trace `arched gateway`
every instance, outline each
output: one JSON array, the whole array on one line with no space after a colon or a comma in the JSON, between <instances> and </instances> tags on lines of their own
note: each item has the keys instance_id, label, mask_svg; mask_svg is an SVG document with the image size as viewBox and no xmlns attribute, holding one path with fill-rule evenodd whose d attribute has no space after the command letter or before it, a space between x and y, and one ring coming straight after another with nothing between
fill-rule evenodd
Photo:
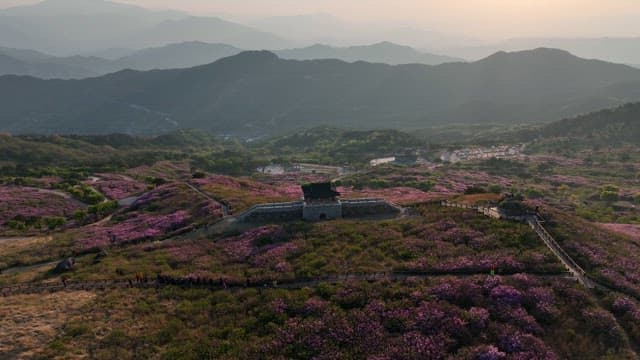
<instances>
[{"instance_id":1,"label":"arched gateway","mask_svg":"<svg viewBox=\"0 0 640 360\"><path fill-rule=\"evenodd\" d=\"M302 188L304 194L303 217L304 220L312 221L331 220L342 218L342 205L338 197L341 195L329 181L324 183L315 183L303 185Z\"/></svg>"}]
</instances>

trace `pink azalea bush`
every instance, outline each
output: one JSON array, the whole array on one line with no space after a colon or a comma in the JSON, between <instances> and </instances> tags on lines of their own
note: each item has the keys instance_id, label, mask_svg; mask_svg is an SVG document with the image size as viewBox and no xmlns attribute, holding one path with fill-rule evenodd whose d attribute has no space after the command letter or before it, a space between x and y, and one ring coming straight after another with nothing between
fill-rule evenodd
<instances>
[{"instance_id":1,"label":"pink azalea bush","mask_svg":"<svg viewBox=\"0 0 640 360\"><path fill-rule=\"evenodd\" d=\"M488 273L492 271L505 272L513 273L524 270L525 266L514 258L514 256L509 255L494 254L482 257L470 256L464 256L456 257L442 261L432 265L424 263L425 257L415 263L409 265L410 268L417 270L433 271L445 273L473 273L484 272Z\"/></svg>"},{"instance_id":2,"label":"pink azalea bush","mask_svg":"<svg viewBox=\"0 0 640 360\"><path fill-rule=\"evenodd\" d=\"M173 242L164 247L172 261L185 262L192 262L201 257L208 255L213 248L212 243L207 241L181 241L179 242Z\"/></svg>"},{"instance_id":3,"label":"pink azalea bush","mask_svg":"<svg viewBox=\"0 0 640 360\"><path fill-rule=\"evenodd\" d=\"M191 177L191 172L189 163L185 161L183 162L161 161L149 166L150 165L145 165L127 170L126 174L135 178L142 179L148 177L152 177L172 180L175 179L187 179Z\"/></svg>"},{"instance_id":4,"label":"pink azalea bush","mask_svg":"<svg viewBox=\"0 0 640 360\"><path fill-rule=\"evenodd\" d=\"M581 159L573 158L569 158L561 156L542 154L537 155L531 155L527 157L530 162L537 163L550 163L568 167L573 166L579 166L584 164L584 161Z\"/></svg>"},{"instance_id":5,"label":"pink azalea bush","mask_svg":"<svg viewBox=\"0 0 640 360\"><path fill-rule=\"evenodd\" d=\"M277 186L267 184L244 178L235 178L219 175L201 179L194 179L193 182L196 186L219 201L223 201L229 204L232 212L238 213L254 205L271 202L283 202L300 200L302 196L300 185L294 184L289 184L285 186L281 184Z\"/></svg>"},{"instance_id":6,"label":"pink azalea bush","mask_svg":"<svg viewBox=\"0 0 640 360\"><path fill-rule=\"evenodd\" d=\"M255 267L266 268L282 273L290 272L293 269L286 259L289 254L296 252L299 249L295 243L285 242L288 238L288 235L282 227L272 225L250 230L238 236L223 240L222 244L222 248L226 255L226 262L246 262Z\"/></svg>"},{"instance_id":7,"label":"pink azalea bush","mask_svg":"<svg viewBox=\"0 0 640 360\"><path fill-rule=\"evenodd\" d=\"M341 198L345 199L364 198L379 198L402 205L416 203L425 202L442 199L446 193L432 192L425 192L415 188L405 187L397 187L385 189L370 189L366 188L361 190L356 190L351 187L339 187L338 190L341 194Z\"/></svg>"},{"instance_id":8,"label":"pink azalea bush","mask_svg":"<svg viewBox=\"0 0 640 360\"><path fill-rule=\"evenodd\" d=\"M611 316L596 308L586 308L582 311L575 311L572 304L582 301L587 294L581 290L573 290L565 282L544 283L536 278L523 277L496 277L450 278L425 282L417 281L399 286L391 284L370 285L356 282L338 285L334 288L324 288L302 304L286 297L277 297L267 304L267 314L279 324L273 340L265 343L260 351L269 358L356 358L400 360L423 359L462 359L473 360L540 359L553 360L576 354L558 353L547 343L546 326L576 326L573 334L598 334L594 344L596 352L619 348L624 343L621 329L616 327ZM535 309L548 306L566 311L564 320L551 318ZM537 283L543 296L539 303L527 294L526 282ZM560 351L572 351L571 344L563 347Z\"/></svg>"},{"instance_id":9,"label":"pink azalea bush","mask_svg":"<svg viewBox=\"0 0 640 360\"><path fill-rule=\"evenodd\" d=\"M77 210L82 209L84 205L70 198L61 196L51 193L41 191L35 188L15 186L0 186L0 228L4 227L6 223L12 220L16 220L33 218L58 217L70 218Z\"/></svg>"},{"instance_id":10,"label":"pink azalea bush","mask_svg":"<svg viewBox=\"0 0 640 360\"><path fill-rule=\"evenodd\" d=\"M616 294L611 301L610 308L621 324L627 331L632 341L636 342L640 341L640 304L635 300L627 296Z\"/></svg>"},{"instance_id":11,"label":"pink azalea bush","mask_svg":"<svg viewBox=\"0 0 640 360\"><path fill-rule=\"evenodd\" d=\"M83 227L78 230L78 237L76 241L83 249L94 249L114 245L119 245L157 238L169 232L185 227L188 223L190 216L188 212L182 210L164 215L157 215L140 212L136 212L128 213L127 219L116 223L107 223Z\"/></svg>"},{"instance_id":12,"label":"pink azalea bush","mask_svg":"<svg viewBox=\"0 0 640 360\"><path fill-rule=\"evenodd\" d=\"M554 185L566 185L575 187L578 186L589 186L593 185L593 182L586 178L581 176L561 175L549 175L551 176L546 176L542 178L544 180Z\"/></svg>"},{"instance_id":13,"label":"pink azalea bush","mask_svg":"<svg viewBox=\"0 0 640 360\"><path fill-rule=\"evenodd\" d=\"M621 315L627 315L631 317L635 321L640 322L640 307L637 302L628 297L624 296L618 295L613 302L612 307L615 312Z\"/></svg>"},{"instance_id":14,"label":"pink azalea bush","mask_svg":"<svg viewBox=\"0 0 640 360\"><path fill-rule=\"evenodd\" d=\"M561 226L550 227L552 234L557 236L559 241L576 261L597 280L615 289L640 296L640 254L638 250L638 237L619 235L609 229L620 229L617 225L610 226L590 223L586 221L555 212L553 215L554 223L561 224Z\"/></svg>"},{"instance_id":15,"label":"pink azalea bush","mask_svg":"<svg viewBox=\"0 0 640 360\"><path fill-rule=\"evenodd\" d=\"M204 197L186 185L181 183L169 183L158 187L142 195L132 204L131 209L135 210L140 209L163 212L181 209L188 209L195 217L202 217L210 219L217 219L223 216L222 204Z\"/></svg>"},{"instance_id":16,"label":"pink azalea bush","mask_svg":"<svg viewBox=\"0 0 640 360\"><path fill-rule=\"evenodd\" d=\"M84 182L92 186L109 198L115 200L119 200L139 194L147 190L147 185L143 182L131 178L125 175L104 173L102 174L97 174L95 179L92 179Z\"/></svg>"},{"instance_id":17,"label":"pink azalea bush","mask_svg":"<svg viewBox=\"0 0 640 360\"><path fill-rule=\"evenodd\" d=\"M56 176L45 176L43 177L31 179L32 182L35 183L35 186L40 187L47 189L52 189L56 186L55 185L59 184L63 182L63 178Z\"/></svg>"},{"instance_id":18,"label":"pink azalea bush","mask_svg":"<svg viewBox=\"0 0 640 360\"><path fill-rule=\"evenodd\" d=\"M628 236L632 238L640 241L640 225L634 224L598 224L602 227L613 232Z\"/></svg>"},{"instance_id":19,"label":"pink azalea bush","mask_svg":"<svg viewBox=\"0 0 640 360\"><path fill-rule=\"evenodd\" d=\"M438 184L447 188L455 192L464 192L469 187L477 185L483 185L494 184L499 185L503 188L508 188L512 186L513 182L509 179L501 176L491 175L483 171L468 171L448 170L445 175L440 177L438 181Z\"/></svg>"},{"instance_id":20,"label":"pink azalea bush","mask_svg":"<svg viewBox=\"0 0 640 360\"><path fill-rule=\"evenodd\" d=\"M207 199L186 185L178 182L162 185L144 194L128 208L124 208L109 221L83 227L76 231L76 241L84 249L93 249L113 245L118 245L156 239L160 238L174 231L191 229L197 223L211 223L221 218L223 213L221 204Z\"/></svg>"}]
</instances>

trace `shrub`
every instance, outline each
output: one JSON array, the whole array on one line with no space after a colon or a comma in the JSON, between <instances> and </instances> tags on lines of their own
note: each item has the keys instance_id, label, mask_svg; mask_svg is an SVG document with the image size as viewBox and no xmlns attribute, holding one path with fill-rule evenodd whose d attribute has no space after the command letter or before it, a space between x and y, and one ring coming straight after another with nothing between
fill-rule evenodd
<instances>
[{"instance_id":1,"label":"shrub","mask_svg":"<svg viewBox=\"0 0 640 360\"><path fill-rule=\"evenodd\" d=\"M529 189L525 190L525 196L529 199L539 199L544 197L544 193L542 191L535 189L531 188L527 188Z\"/></svg>"},{"instance_id":2,"label":"shrub","mask_svg":"<svg viewBox=\"0 0 640 360\"><path fill-rule=\"evenodd\" d=\"M479 194L483 194L487 192L486 189L483 188L478 186L471 186L467 188L464 193L467 195Z\"/></svg>"},{"instance_id":3,"label":"shrub","mask_svg":"<svg viewBox=\"0 0 640 360\"><path fill-rule=\"evenodd\" d=\"M115 329L117 330L114 330L106 336L103 340L103 344L110 347L123 347L125 346L129 339L128 335L123 331L121 330Z\"/></svg>"},{"instance_id":4,"label":"shrub","mask_svg":"<svg viewBox=\"0 0 640 360\"><path fill-rule=\"evenodd\" d=\"M61 217L48 217L43 219L43 221L45 225L49 230L53 230L59 227L60 227L64 226L66 222L65 218Z\"/></svg>"},{"instance_id":5,"label":"shrub","mask_svg":"<svg viewBox=\"0 0 640 360\"><path fill-rule=\"evenodd\" d=\"M26 223L22 221L18 220L11 220L6 223L6 224L10 229L15 230L25 230L27 227Z\"/></svg>"},{"instance_id":6,"label":"shrub","mask_svg":"<svg viewBox=\"0 0 640 360\"><path fill-rule=\"evenodd\" d=\"M84 222L88 216L88 212L85 210L77 210L73 215L73 219L80 222Z\"/></svg>"},{"instance_id":7,"label":"shrub","mask_svg":"<svg viewBox=\"0 0 640 360\"><path fill-rule=\"evenodd\" d=\"M72 185L67 184L63 186L65 190L69 192L73 197L85 203L92 205L98 204L104 201L105 199L104 195L99 192L92 187L88 185L84 184Z\"/></svg>"},{"instance_id":8,"label":"shrub","mask_svg":"<svg viewBox=\"0 0 640 360\"><path fill-rule=\"evenodd\" d=\"M603 201L610 202L614 202L619 200L619 195L620 191L618 187L611 185L605 185L600 188L600 199Z\"/></svg>"},{"instance_id":9,"label":"shrub","mask_svg":"<svg viewBox=\"0 0 640 360\"><path fill-rule=\"evenodd\" d=\"M90 206L87 211L91 214L99 215L103 215L108 214L114 211L118 208L118 202L116 201L107 201L94 205Z\"/></svg>"},{"instance_id":10,"label":"shrub","mask_svg":"<svg viewBox=\"0 0 640 360\"><path fill-rule=\"evenodd\" d=\"M83 335L89 332L90 331L89 327L85 324L77 323L72 323L65 326L64 331L67 336L74 337L78 337Z\"/></svg>"},{"instance_id":11,"label":"shrub","mask_svg":"<svg viewBox=\"0 0 640 360\"><path fill-rule=\"evenodd\" d=\"M429 181L425 181L418 184L417 188L425 192L427 192L431 190L435 185L433 182Z\"/></svg>"},{"instance_id":12,"label":"shrub","mask_svg":"<svg viewBox=\"0 0 640 360\"><path fill-rule=\"evenodd\" d=\"M489 186L488 189L489 192L495 194L500 194L502 191L502 186L497 184L493 184Z\"/></svg>"}]
</instances>

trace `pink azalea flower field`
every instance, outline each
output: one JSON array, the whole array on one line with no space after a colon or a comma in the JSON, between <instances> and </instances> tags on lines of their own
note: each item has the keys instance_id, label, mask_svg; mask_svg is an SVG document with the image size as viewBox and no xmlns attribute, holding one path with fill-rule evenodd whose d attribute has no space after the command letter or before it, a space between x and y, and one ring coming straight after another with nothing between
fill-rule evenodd
<instances>
[{"instance_id":1,"label":"pink azalea flower field","mask_svg":"<svg viewBox=\"0 0 640 360\"><path fill-rule=\"evenodd\" d=\"M158 239L172 232L189 226L197 221L208 223L214 222L223 216L222 206L217 202L206 199L182 183L170 183L159 187L142 195L134 204L118 213L109 221L87 226L76 230L76 242L82 249L93 249L113 245L117 245L148 240Z\"/></svg>"},{"instance_id":2,"label":"pink azalea flower field","mask_svg":"<svg viewBox=\"0 0 640 360\"><path fill-rule=\"evenodd\" d=\"M596 224L563 215L556 212L553 216L554 221L563 225L552 228L563 246L575 259L580 264L599 281L617 290L638 296L640 296L640 254L640 237L636 236L638 234L636 226L628 226L617 224Z\"/></svg>"},{"instance_id":3,"label":"pink azalea flower field","mask_svg":"<svg viewBox=\"0 0 640 360\"><path fill-rule=\"evenodd\" d=\"M103 173L104 174L96 174L95 179L84 182L94 187L108 198L115 200L119 200L139 194L147 190L147 184L141 181L136 180L124 175Z\"/></svg>"},{"instance_id":4,"label":"pink azalea flower field","mask_svg":"<svg viewBox=\"0 0 640 360\"><path fill-rule=\"evenodd\" d=\"M76 241L83 249L93 249L153 239L162 236L186 226L190 218L189 214L185 211L177 211L173 213L164 215L154 215L141 212L135 212L127 214L127 219L113 224L92 225L81 228Z\"/></svg>"},{"instance_id":5,"label":"pink azalea flower field","mask_svg":"<svg viewBox=\"0 0 640 360\"><path fill-rule=\"evenodd\" d=\"M620 234L628 236L639 241L640 241L640 225L634 224L600 224L600 226L610 231Z\"/></svg>"},{"instance_id":6,"label":"pink azalea flower field","mask_svg":"<svg viewBox=\"0 0 640 360\"><path fill-rule=\"evenodd\" d=\"M130 169L126 171L126 174L132 177L142 179L140 178L153 177L168 179L187 179L191 177L191 172L189 162L181 162L161 161L151 165L146 165Z\"/></svg>"},{"instance_id":7,"label":"pink azalea flower field","mask_svg":"<svg viewBox=\"0 0 640 360\"><path fill-rule=\"evenodd\" d=\"M9 220L20 219L51 217L59 217L70 218L74 212L85 207L81 203L69 197L65 197L49 192L45 192L35 188L14 186L0 186L0 230Z\"/></svg>"},{"instance_id":8,"label":"pink azalea flower field","mask_svg":"<svg viewBox=\"0 0 640 360\"><path fill-rule=\"evenodd\" d=\"M231 206L232 212L237 213L242 211L254 205L271 202L277 202L298 201L302 196L300 185L293 183L285 184L271 185L244 178L235 178L219 175L201 179L194 179L193 183L206 193L211 195L215 198L226 202Z\"/></svg>"},{"instance_id":9,"label":"pink azalea flower field","mask_svg":"<svg viewBox=\"0 0 640 360\"><path fill-rule=\"evenodd\" d=\"M339 187L338 190L341 194L341 197L345 199L364 198L381 198L397 204L404 205L431 201L445 198L452 193L445 190L441 191L433 190L435 191L425 192L418 189L406 187L397 187L385 189L369 189L355 190L350 187Z\"/></svg>"},{"instance_id":10,"label":"pink azalea flower field","mask_svg":"<svg viewBox=\"0 0 640 360\"><path fill-rule=\"evenodd\" d=\"M616 319L604 310L587 306L584 301L585 293L559 282L547 283L535 278L523 276L508 277L476 277L464 279L447 278L426 283L418 281L410 287L411 295L407 294L392 285L373 287L360 283L350 283L337 286L329 302L315 296L300 304L290 297L273 299L266 307L271 315L286 319L271 342L265 344L261 351L270 356L287 358L302 354L323 358L343 358L349 354L358 354L369 359L461 359L465 360L532 359L551 360L564 358L569 354L557 351L548 345L554 343L546 332L547 326L557 323L561 311L572 324L580 324L580 331L597 332L601 329L610 329L609 335L601 335L603 339L614 339L623 332L616 324ZM396 294L398 300L388 300L390 293ZM577 303L582 307L583 311L573 311Z\"/></svg>"}]
</instances>

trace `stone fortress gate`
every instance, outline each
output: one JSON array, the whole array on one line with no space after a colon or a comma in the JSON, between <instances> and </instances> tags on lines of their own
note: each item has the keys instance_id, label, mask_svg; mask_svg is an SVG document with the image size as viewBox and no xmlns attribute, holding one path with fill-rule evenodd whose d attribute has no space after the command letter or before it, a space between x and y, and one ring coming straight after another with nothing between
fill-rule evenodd
<instances>
[{"instance_id":1,"label":"stone fortress gate","mask_svg":"<svg viewBox=\"0 0 640 360\"><path fill-rule=\"evenodd\" d=\"M302 186L304 197L302 201L283 203L272 203L257 205L237 216L238 220L248 222L287 221L303 220L308 221L324 221L345 218L388 217L397 216L403 212L402 208L385 200L368 198L343 200L339 199L340 194L331 182L306 184Z\"/></svg>"}]
</instances>

